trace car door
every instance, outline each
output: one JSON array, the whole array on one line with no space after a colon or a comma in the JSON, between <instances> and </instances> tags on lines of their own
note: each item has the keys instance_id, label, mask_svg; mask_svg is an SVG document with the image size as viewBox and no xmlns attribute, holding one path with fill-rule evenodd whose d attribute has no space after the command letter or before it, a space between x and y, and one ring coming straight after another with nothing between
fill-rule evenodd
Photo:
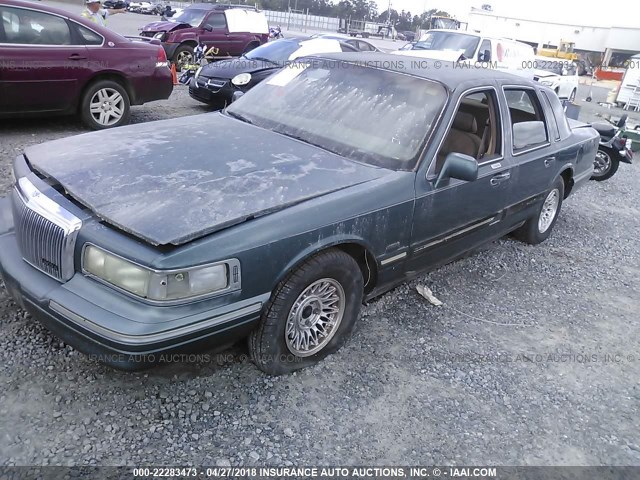
<instances>
[{"instance_id":1,"label":"car door","mask_svg":"<svg viewBox=\"0 0 640 480\"><path fill-rule=\"evenodd\" d=\"M525 209L537 201L537 197L547 189L554 177L557 165L557 159L551 147L551 140L557 133L552 132L536 89L531 86L503 86L506 115L508 152L513 158L515 166L513 173L513 180L519 187L512 190L510 204L514 212ZM544 138L532 138L530 142L524 142L520 145L516 145L514 141L514 130L517 124L532 124L538 122L543 122L545 129Z\"/></svg>"},{"instance_id":2,"label":"car door","mask_svg":"<svg viewBox=\"0 0 640 480\"><path fill-rule=\"evenodd\" d=\"M500 236L505 230L503 221L510 194L512 163L504 156L503 125L498 93L494 86L470 89L462 95L454 112L450 118L447 131L441 139L439 147L426 176L416 175L416 199L411 243L412 259L412 268L419 270L440 264L496 236ZM451 178L437 182L449 153L460 153L471 156L478 163L478 178L472 182Z\"/></svg>"},{"instance_id":3,"label":"car door","mask_svg":"<svg viewBox=\"0 0 640 480\"><path fill-rule=\"evenodd\" d=\"M3 27L1 42L3 68L0 69L0 109L3 113L22 112L52 112L68 110L75 100L78 90L78 69L74 68L78 61L87 59L87 51L85 46L74 40L68 21L61 16L26 7L0 6L0 15Z\"/></svg>"},{"instance_id":4,"label":"car door","mask_svg":"<svg viewBox=\"0 0 640 480\"><path fill-rule=\"evenodd\" d=\"M230 34L228 33L227 22L223 11L213 11L204 19L200 28L199 41L205 44L208 51L212 46L218 49L216 56L228 56L233 55L234 50L232 44L229 38Z\"/></svg>"}]
</instances>

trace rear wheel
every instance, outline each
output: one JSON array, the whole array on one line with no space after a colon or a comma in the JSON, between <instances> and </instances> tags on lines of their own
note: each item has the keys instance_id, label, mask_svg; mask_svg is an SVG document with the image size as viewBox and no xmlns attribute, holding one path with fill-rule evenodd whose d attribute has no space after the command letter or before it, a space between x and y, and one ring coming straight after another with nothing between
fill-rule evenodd
<instances>
[{"instance_id":1,"label":"rear wheel","mask_svg":"<svg viewBox=\"0 0 640 480\"><path fill-rule=\"evenodd\" d=\"M616 158L611 150L604 148L598 148L594 162L594 170L591 179L597 181L603 181L609 179L616 173L619 166L619 160Z\"/></svg>"},{"instance_id":2,"label":"rear wheel","mask_svg":"<svg viewBox=\"0 0 640 480\"><path fill-rule=\"evenodd\" d=\"M249 349L253 360L260 369L269 374L276 375L288 373L312 365L340 348L352 332L359 312L363 294L363 278L359 267L354 258L336 248L321 253L309 259L278 285L264 310L258 328L251 333L249 339Z\"/></svg>"},{"instance_id":3,"label":"rear wheel","mask_svg":"<svg viewBox=\"0 0 640 480\"><path fill-rule=\"evenodd\" d=\"M130 114L130 99L124 87L115 81L109 80L100 80L89 86L85 92L81 102L81 117L86 126L95 130L110 128L119 126L128 122Z\"/></svg>"},{"instance_id":4,"label":"rear wheel","mask_svg":"<svg viewBox=\"0 0 640 480\"><path fill-rule=\"evenodd\" d=\"M544 241L550 236L557 219L560 212L564 195L564 182L562 178L558 177L546 195L536 214L514 233L517 238L525 243L534 244L538 244Z\"/></svg>"}]
</instances>

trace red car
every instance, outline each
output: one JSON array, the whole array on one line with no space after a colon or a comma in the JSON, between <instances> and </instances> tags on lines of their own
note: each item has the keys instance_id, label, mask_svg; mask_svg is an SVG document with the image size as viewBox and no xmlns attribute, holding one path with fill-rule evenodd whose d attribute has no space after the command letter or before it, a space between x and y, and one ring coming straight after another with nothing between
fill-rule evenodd
<instances>
[{"instance_id":1,"label":"red car","mask_svg":"<svg viewBox=\"0 0 640 480\"><path fill-rule=\"evenodd\" d=\"M77 15L52 7L16 0L3 0L0 6L0 117L13 117L30 114L79 114L86 125L94 129L110 128L127 123L130 113L130 106L169 97L174 87L165 52L159 41L139 38L126 38Z\"/></svg>"}]
</instances>

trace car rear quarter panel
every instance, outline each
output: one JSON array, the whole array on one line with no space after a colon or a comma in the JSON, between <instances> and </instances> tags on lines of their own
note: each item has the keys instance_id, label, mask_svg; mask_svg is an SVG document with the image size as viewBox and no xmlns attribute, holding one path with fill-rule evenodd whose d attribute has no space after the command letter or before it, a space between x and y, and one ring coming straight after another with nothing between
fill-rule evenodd
<instances>
[{"instance_id":1,"label":"car rear quarter panel","mask_svg":"<svg viewBox=\"0 0 640 480\"><path fill-rule=\"evenodd\" d=\"M132 104L141 104L149 101L169 98L173 88L169 67L155 67L158 60L158 50L162 48L161 46L132 41L118 42L113 47L109 47L107 41L105 46L99 49L93 49L93 55L97 61L97 65L103 67L94 70L93 75L87 83L94 81L99 77L112 76L120 77L127 85Z\"/></svg>"}]
</instances>

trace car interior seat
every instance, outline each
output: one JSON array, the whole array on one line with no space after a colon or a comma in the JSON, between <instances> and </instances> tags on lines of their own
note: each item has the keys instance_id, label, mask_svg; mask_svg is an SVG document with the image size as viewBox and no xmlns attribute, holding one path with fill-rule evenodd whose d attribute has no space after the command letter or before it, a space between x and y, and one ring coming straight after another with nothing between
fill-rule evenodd
<instances>
[{"instance_id":1,"label":"car interior seat","mask_svg":"<svg viewBox=\"0 0 640 480\"><path fill-rule=\"evenodd\" d=\"M478 128L476 118L472 115L466 112L458 111L454 119L452 126L447 135L443 143L437 156L436 165L436 171L440 171L445 159L448 154L453 152L465 154L477 159L482 140L477 134Z\"/></svg>"}]
</instances>

